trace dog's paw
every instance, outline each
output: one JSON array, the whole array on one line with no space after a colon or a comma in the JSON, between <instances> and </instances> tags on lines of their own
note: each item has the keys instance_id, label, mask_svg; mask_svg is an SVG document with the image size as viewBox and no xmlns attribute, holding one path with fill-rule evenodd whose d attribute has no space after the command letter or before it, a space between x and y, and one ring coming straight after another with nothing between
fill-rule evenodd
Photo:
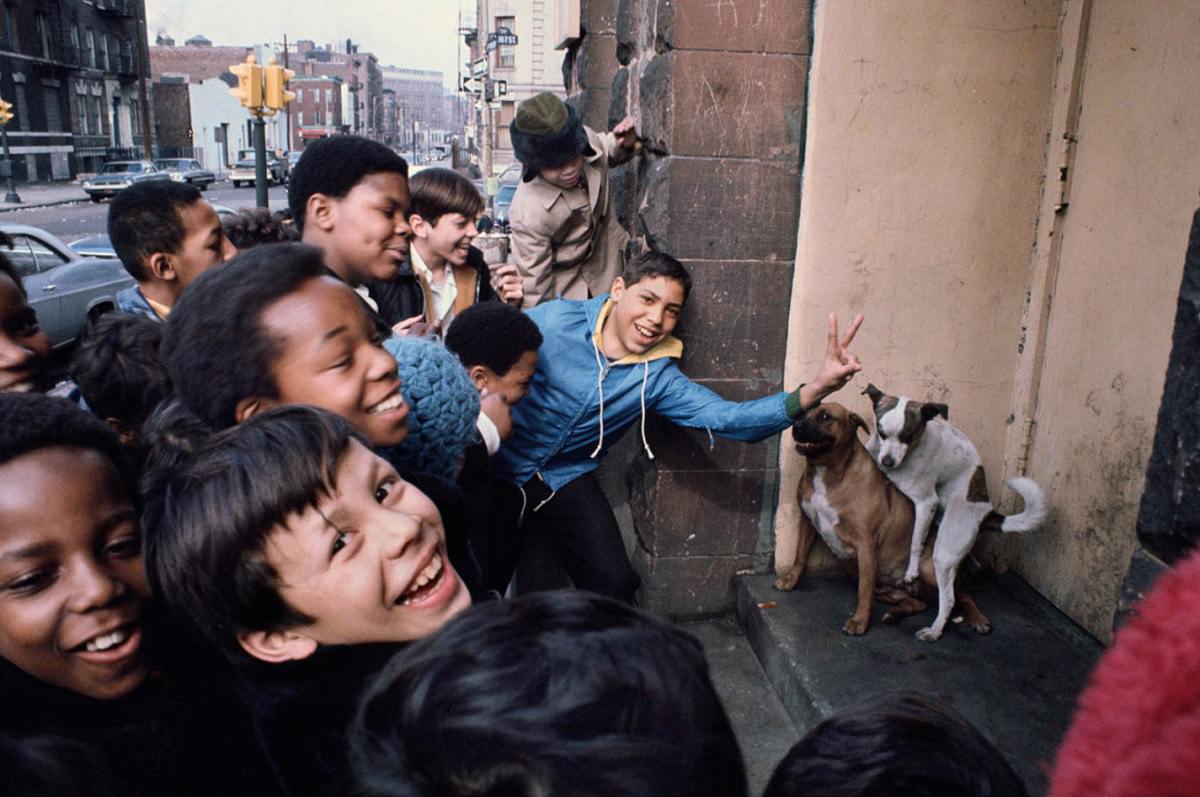
<instances>
[{"instance_id":1,"label":"dog's paw","mask_svg":"<svg viewBox=\"0 0 1200 797\"><path fill-rule=\"evenodd\" d=\"M869 625L869 619L862 619L852 616L843 626L843 633L850 636L859 636L865 634Z\"/></svg>"},{"instance_id":2,"label":"dog's paw","mask_svg":"<svg viewBox=\"0 0 1200 797\"><path fill-rule=\"evenodd\" d=\"M942 634L931 627L926 627L916 632L915 636L918 640L926 642L933 642L938 640Z\"/></svg>"},{"instance_id":3,"label":"dog's paw","mask_svg":"<svg viewBox=\"0 0 1200 797\"><path fill-rule=\"evenodd\" d=\"M984 620L969 624L969 626L975 633L982 635L991 634L992 628L989 621Z\"/></svg>"},{"instance_id":4,"label":"dog's paw","mask_svg":"<svg viewBox=\"0 0 1200 797\"><path fill-rule=\"evenodd\" d=\"M789 591L793 590L803 574L803 570L798 568L793 567L778 576L774 583L774 587L778 590L783 591Z\"/></svg>"}]
</instances>

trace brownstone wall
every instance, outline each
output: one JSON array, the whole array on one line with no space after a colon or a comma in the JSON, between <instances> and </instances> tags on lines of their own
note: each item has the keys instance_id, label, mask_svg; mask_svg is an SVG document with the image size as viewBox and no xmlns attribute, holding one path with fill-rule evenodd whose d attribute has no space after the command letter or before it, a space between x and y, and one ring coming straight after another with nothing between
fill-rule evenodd
<instances>
[{"instance_id":1,"label":"brownstone wall","mask_svg":"<svg viewBox=\"0 0 1200 797\"><path fill-rule=\"evenodd\" d=\"M583 0L584 35L573 69L574 98L588 123L603 128L629 113L636 115L647 152L638 164L624 169L621 217L635 235L634 250L650 248L675 255L691 269L695 284L679 330L686 346L682 367L687 374L729 399L751 398L781 390L798 219L807 73L809 64L811 0ZM628 473L629 504L636 538L635 564L645 579L644 603L656 611L684 615L723 611L731 607L730 577L740 568L768 565L778 480L778 439L751 445L719 440L711 448L707 434L656 421L649 432L654 461L639 453Z\"/></svg>"}]
</instances>

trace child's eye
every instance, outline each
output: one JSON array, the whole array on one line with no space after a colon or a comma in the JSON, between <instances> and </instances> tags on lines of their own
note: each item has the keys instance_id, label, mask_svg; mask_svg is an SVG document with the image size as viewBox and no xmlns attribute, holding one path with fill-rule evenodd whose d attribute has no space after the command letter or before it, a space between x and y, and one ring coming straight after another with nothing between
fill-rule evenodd
<instances>
[{"instance_id":1,"label":"child's eye","mask_svg":"<svg viewBox=\"0 0 1200 797\"><path fill-rule=\"evenodd\" d=\"M32 308L26 307L23 311L19 312L9 323L9 334L14 337L19 338L29 337L37 333L40 328L36 313Z\"/></svg>"},{"instance_id":2,"label":"child's eye","mask_svg":"<svg viewBox=\"0 0 1200 797\"><path fill-rule=\"evenodd\" d=\"M342 530L338 530L335 535L331 545L331 556L334 556L348 544L350 535L348 531Z\"/></svg>"},{"instance_id":3,"label":"child's eye","mask_svg":"<svg viewBox=\"0 0 1200 797\"><path fill-rule=\"evenodd\" d=\"M131 558L140 555L140 536L136 534L124 537L113 541L106 546L105 551L106 555L116 558Z\"/></svg>"},{"instance_id":4,"label":"child's eye","mask_svg":"<svg viewBox=\"0 0 1200 797\"><path fill-rule=\"evenodd\" d=\"M50 586L55 580L54 570L44 569L25 574L3 586L3 591L13 593L19 596L27 596L37 594Z\"/></svg>"},{"instance_id":5,"label":"child's eye","mask_svg":"<svg viewBox=\"0 0 1200 797\"><path fill-rule=\"evenodd\" d=\"M382 504L396 489L396 480L388 479L381 483L375 490L374 497L377 502Z\"/></svg>"}]
</instances>

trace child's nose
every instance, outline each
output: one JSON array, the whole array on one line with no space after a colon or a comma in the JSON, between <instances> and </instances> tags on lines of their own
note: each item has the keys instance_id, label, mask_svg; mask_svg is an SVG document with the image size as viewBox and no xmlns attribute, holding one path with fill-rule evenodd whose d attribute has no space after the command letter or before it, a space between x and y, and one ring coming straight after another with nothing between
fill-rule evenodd
<instances>
[{"instance_id":1,"label":"child's nose","mask_svg":"<svg viewBox=\"0 0 1200 797\"><path fill-rule=\"evenodd\" d=\"M109 605L125 592L125 585L96 562L82 563L75 568L72 583L72 596L70 605L73 610L80 613L103 608Z\"/></svg>"},{"instance_id":2,"label":"child's nose","mask_svg":"<svg viewBox=\"0 0 1200 797\"><path fill-rule=\"evenodd\" d=\"M402 557L413 545L420 536L421 528L421 522L418 517L395 512L388 511L385 517L381 517L382 537L382 556L387 559L394 559Z\"/></svg>"},{"instance_id":3,"label":"child's nose","mask_svg":"<svg viewBox=\"0 0 1200 797\"><path fill-rule=\"evenodd\" d=\"M34 352L22 343L4 334L0 334L0 368L7 369L16 369L27 365L34 356Z\"/></svg>"}]
</instances>

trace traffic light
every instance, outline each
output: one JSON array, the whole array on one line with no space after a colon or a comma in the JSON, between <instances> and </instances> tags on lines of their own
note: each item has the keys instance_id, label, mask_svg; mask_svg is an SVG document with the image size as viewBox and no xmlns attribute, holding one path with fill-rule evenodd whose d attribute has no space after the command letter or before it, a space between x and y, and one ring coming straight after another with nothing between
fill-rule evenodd
<instances>
[{"instance_id":1,"label":"traffic light","mask_svg":"<svg viewBox=\"0 0 1200 797\"><path fill-rule=\"evenodd\" d=\"M4 125L13 119L12 104L6 100L0 99L0 125Z\"/></svg>"},{"instance_id":2,"label":"traffic light","mask_svg":"<svg viewBox=\"0 0 1200 797\"><path fill-rule=\"evenodd\" d=\"M295 94L287 89L287 82L295 76L295 72L272 62L265 69L265 103L268 108L279 110L283 110L289 102L295 99Z\"/></svg>"},{"instance_id":3,"label":"traffic light","mask_svg":"<svg viewBox=\"0 0 1200 797\"><path fill-rule=\"evenodd\" d=\"M230 89L231 95L237 98L242 106L253 111L260 109L263 104L263 67L257 65L255 56L250 53L244 63L234 64L229 67L230 72L238 77L238 86Z\"/></svg>"}]
</instances>

